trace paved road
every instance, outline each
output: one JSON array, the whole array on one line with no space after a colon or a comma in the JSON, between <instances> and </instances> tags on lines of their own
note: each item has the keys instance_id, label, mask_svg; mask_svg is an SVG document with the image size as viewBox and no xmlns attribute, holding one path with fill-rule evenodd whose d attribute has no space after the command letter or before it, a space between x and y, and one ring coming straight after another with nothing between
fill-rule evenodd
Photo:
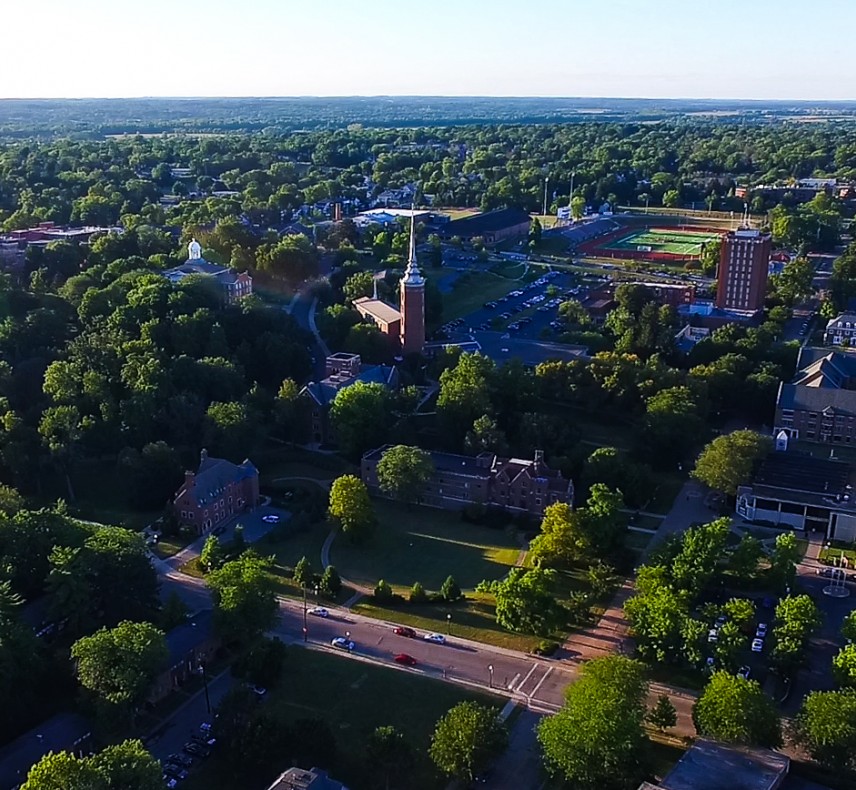
<instances>
[{"instance_id":1,"label":"paved road","mask_svg":"<svg viewBox=\"0 0 856 790\"><path fill-rule=\"evenodd\" d=\"M538 790L546 780L535 730L543 715L524 709L518 717L510 734L509 747L490 769L488 781L483 785L488 790Z\"/></svg>"},{"instance_id":2,"label":"paved road","mask_svg":"<svg viewBox=\"0 0 856 790\"><path fill-rule=\"evenodd\" d=\"M449 681L496 690L525 702L530 701L533 708L550 712L562 704L564 689L576 676L576 667L458 638L454 633L454 625L445 645L434 644L423 640L424 630L414 639L394 634L393 624L361 616L344 609L329 607L330 618L307 616L308 638L314 646L329 646L332 638L348 635L356 644L355 655L395 666L393 657L404 652L417 660L417 666L406 670ZM298 641L302 638L303 618L302 602L285 599L280 599L280 622L274 632L285 641Z\"/></svg>"}]
</instances>

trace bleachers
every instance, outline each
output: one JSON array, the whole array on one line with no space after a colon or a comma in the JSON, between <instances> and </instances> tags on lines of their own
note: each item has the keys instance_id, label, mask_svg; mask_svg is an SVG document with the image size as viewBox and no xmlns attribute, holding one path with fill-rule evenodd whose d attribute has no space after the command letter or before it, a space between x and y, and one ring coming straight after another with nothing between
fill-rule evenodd
<instances>
[{"instance_id":1,"label":"bleachers","mask_svg":"<svg viewBox=\"0 0 856 790\"><path fill-rule=\"evenodd\" d=\"M562 234L572 246L575 246L613 231L617 228L616 223L609 219L599 219L592 222L563 230Z\"/></svg>"}]
</instances>

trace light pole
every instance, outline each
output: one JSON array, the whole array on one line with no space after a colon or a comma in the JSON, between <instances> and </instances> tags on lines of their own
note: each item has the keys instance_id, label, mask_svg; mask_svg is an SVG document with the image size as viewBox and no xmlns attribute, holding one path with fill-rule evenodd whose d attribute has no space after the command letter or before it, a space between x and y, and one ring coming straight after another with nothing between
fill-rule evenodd
<instances>
[{"instance_id":1,"label":"light pole","mask_svg":"<svg viewBox=\"0 0 856 790\"><path fill-rule=\"evenodd\" d=\"M489 664L487 668L488 668L489 674L489 688L491 688L492 690L493 684L493 665Z\"/></svg>"},{"instance_id":2,"label":"light pole","mask_svg":"<svg viewBox=\"0 0 856 790\"><path fill-rule=\"evenodd\" d=\"M450 629L452 616L451 613L447 613L447 635L450 634Z\"/></svg>"},{"instance_id":3,"label":"light pole","mask_svg":"<svg viewBox=\"0 0 856 790\"><path fill-rule=\"evenodd\" d=\"M543 211L542 213L545 217L547 213L547 201L548 185L549 177L545 175L544 186L544 192Z\"/></svg>"},{"instance_id":4,"label":"light pole","mask_svg":"<svg viewBox=\"0 0 856 790\"><path fill-rule=\"evenodd\" d=\"M349 653L351 652L351 648L350 631L346 631L346 647Z\"/></svg>"},{"instance_id":5,"label":"light pole","mask_svg":"<svg viewBox=\"0 0 856 790\"><path fill-rule=\"evenodd\" d=\"M303 635L304 643L308 642L308 633L307 610L306 585L304 581L303 588Z\"/></svg>"},{"instance_id":6,"label":"light pole","mask_svg":"<svg viewBox=\"0 0 856 790\"><path fill-rule=\"evenodd\" d=\"M568 215L569 223L573 223L574 219L573 217L572 206L574 187L575 172L572 171L570 180L569 199L568 210L569 214Z\"/></svg>"},{"instance_id":7,"label":"light pole","mask_svg":"<svg viewBox=\"0 0 856 790\"><path fill-rule=\"evenodd\" d=\"M201 660L199 661L198 672L202 675L206 704L207 712L210 717L212 710L211 709L208 685L205 663Z\"/></svg>"}]
</instances>

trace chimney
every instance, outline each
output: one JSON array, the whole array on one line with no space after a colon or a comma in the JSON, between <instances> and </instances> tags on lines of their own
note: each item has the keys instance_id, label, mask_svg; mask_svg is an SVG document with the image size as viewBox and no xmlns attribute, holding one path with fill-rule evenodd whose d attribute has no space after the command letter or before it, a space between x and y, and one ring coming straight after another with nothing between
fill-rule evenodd
<instances>
[{"instance_id":1,"label":"chimney","mask_svg":"<svg viewBox=\"0 0 856 790\"><path fill-rule=\"evenodd\" d=\"M535 450L534 455L534 461L536 465L540 465L544 463L544 454L543 450Z\"/></svg>"},{"instance_id":2,"label":"chimney","mask_svg":"<svg viewBox=\"0 0 856 790\"><path fill-rule=\"evenodd\" d=\"M185 473L184 488L188 491L192 490L195 483L195 473L191 471L187 470Z\"/></svg>"}]
</instances>

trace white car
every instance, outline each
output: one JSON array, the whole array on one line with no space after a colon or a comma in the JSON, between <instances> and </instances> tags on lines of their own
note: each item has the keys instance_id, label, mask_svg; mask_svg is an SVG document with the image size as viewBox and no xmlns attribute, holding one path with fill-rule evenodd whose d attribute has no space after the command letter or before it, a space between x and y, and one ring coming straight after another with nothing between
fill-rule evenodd
<instances>
[{"instance_id":1,"label":"white car","mask_svg":"<svg viewBox=\"0 0 856 790\"><path fill-rule=\"evenodd\" d=\"M764 639L767 634L767 623L759 623L757 627L755 637L758 639Z\"/></svg>"},{"instance_id":2,"label":"white car","mask_svg":"<svg viewBox=\"0 0 856 790\"><path fill-rule=\"evenodd\" d=\"M430 633L432 634L427 634L422 638L426 641L429 641L438 644L445 644L446 639L444 635L436 633Z\"/></svg>"},{"instance_id":3,"label":"white car","mask_svg":"<svg viewBox=\"0 0 856 790\"><path fill-rule=\"evenodd\" d=\"M262 517L262 521L266 523L278 523L280 519L279 515L275 514L269 514Z\"/></svg>"},{"instance_id":4,"label":"white car","mask_svg":"<svg viewBox=\"0 0 856 790\"><path fill-rule=\"evenodd\" d=\"M756 653L760 653L763 651L764 641L759 638L754 638L751 644L751 648L752 652Z\"/></svg>"},{"instance_id":5,"label":"white car","mask_svg":"<svg viewBox=\"0 0 856 790\"><path fill-rule=\"evenodd\" d=\"M713 643L718 642L718 634L719 632L717 628L711 628L708 633L708 642Z\"/></svg>"},{"instance_id":6,"label":"white car","mask_svg":"<svg viewBox=\"0 0 856 790\"><path fill-rule=\"evenodd\" d=\"M331 640L331 645L337 648L342 649L350 651L349 652L354 650L355 646L354 642L343 637L337 637Z\"/></svg>"},{"instance_id":7,"label":"white car","mask_svg":"<svg viewBox=\"0 0 856 790\"><path fill-rule=\"evenodd\" d=\"M743 680L748 680L751 674L751 670L749 666L741 666L737 673L738 678L745 679Z\"/></svg>"},{"instance_id":8,"label":"white car","mask_svg":"<svg viewBox=\"0 0 856 790\"><path fill-rule=\"evenodd\" d=\"M320 617L325 618L329 617L329 611L322 607L315 607L308 610L308 614Z\"/></svg>"}]
</instances>

